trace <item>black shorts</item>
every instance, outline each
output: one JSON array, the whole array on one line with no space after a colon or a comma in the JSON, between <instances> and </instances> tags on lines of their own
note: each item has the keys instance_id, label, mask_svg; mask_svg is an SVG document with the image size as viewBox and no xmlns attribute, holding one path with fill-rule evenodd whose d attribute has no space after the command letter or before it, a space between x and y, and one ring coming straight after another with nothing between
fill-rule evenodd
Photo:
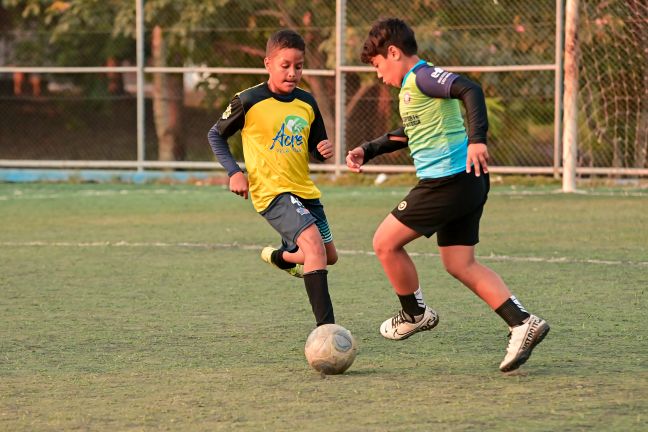
<instances>
[{"instance_id":1,"label":"black shorts","mask_svg":"<svg viewBox=\"0 0 648 432\"><path fill-rule=\"evenodd\" d=\"M451 176L435 179L425 179L420 181L399 204L391 213L401 222L418 233L427 237L437 234L437 242L439 246L451 246L458 245L473 246L479 242L479 223L490 186L488 174L482 174L479 178L473 173L462 172Z\"/></svg>"},{"instance_id":2,"label":"black shorts","mask_svg":"<svg viewBox=\"0 0 648 432\"><path fill-rule=\"evenodd\" d=\"M302 232L312 224L316 224L319 230L325 244L333 241L333 239L324 210L324 208L319 199L304 199L290 193L283 193L274 198L270 204L261 214L282 237L282 244L281 249L291 252L297 250L296 240Z\"/></svg>"}]
</instances>

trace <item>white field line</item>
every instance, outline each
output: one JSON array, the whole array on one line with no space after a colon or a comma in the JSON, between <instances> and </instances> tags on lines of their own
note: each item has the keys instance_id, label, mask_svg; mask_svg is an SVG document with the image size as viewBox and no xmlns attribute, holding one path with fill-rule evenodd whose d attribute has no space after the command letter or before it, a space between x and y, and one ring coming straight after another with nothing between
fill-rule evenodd
<instances>
[{"instance_id":1,"label":"white field line","mask_svg":"<svg viewBox=\"0 0 648 432\"><path fill-rule=\"evenodd\" d=\"M204 192L209 194L213 189L210 188L227 189L224 186L212 186L209 188L176 190L162 189L139 189L129 190L125 189L105 190L86 190L73 192L53 193L38 193L26 192L18 188L14 189L13 193L6 193L0 196L0 201L19 200L38 200L61 199L68 199L76 197L109 197L131 195L167 195L176 194L185 195ZM579 195L598 197L608 196L611 197L648 197L648 191L634 191L579 191ZM492 191L488 195L495 196L553 196L563 193L559 190L552 191L506 190ZM330 195L347 195L354 196L363 195L360 191L352 189L347 192L342 192L338 190L330 193ZM391 195L405 195L405 191L401 192L391 191ZM376 193L376 190L372 190L368 193Z\"/></svg>"},{"instance_id":2,"label":"white field line","mask_svg":"<svg viewBox=\"0 0 648 432\"><path fill-rule=\"evenodd\" d=\"M117 190L87 190L69 193L26 193L16 188L11 195L0 195L0 201L17 200L36 200L59 199L68 199L76 197L94 197L121 196L135 194L155 195L176 194L181 194L185 195L194 192L189 190L169 190L165 189L143 190L127 190L123 189Z\"/></svg>"},{"instance_id":3,"label":"white field line","mask_svg":"<svg viewBox=\"0 0 648 432\"><path fill-rule=\"evenodd\" d=\"M81 248L104 247L159 248L185 248L208 249L238 249L259 251L265 246L259 245L232 243L203 243L181 242L176 243L158 242L133 242L121 241L113 242L109 241L87 242L56 242L32 241L30 242L0 242L0 246L5 247L64 247ZM489 255L477 256L478 259L492 261L527 262L557 264L584 264L618 266L643 266L648 267L648 261L632 261L589 259L580 259L565 257L529 257L491 254ZM342 249L337 252L342 255L359 255L374 256L374 252L362 250L346 250ZM409 252L411 257L439 257L438 253L427 253Z\"/></svg>"}]
</instances>

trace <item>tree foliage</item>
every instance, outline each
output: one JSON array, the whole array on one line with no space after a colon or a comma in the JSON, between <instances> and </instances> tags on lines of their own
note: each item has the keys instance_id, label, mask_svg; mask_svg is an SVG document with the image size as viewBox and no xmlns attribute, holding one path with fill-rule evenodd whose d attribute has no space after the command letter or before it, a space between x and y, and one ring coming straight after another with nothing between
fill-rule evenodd
<instances>
[{"instance_id":1,"label":"tree foliage","mask_svg":"<svg viewBox=\"0 0 648 432\"><path fill-rule=\"evenodd\" d=\"M420 56L436 64L445 66L522 65L554 64L555 51L555 2L520 1L412 0L406 3L383 0L366 1L347 0L342 64L359 66L359 52L370 25L379 18L398 15L415 28ZM262 68L267 37L280 28L293 28L303 35L307 43L306 69L332 69L335 65L335 2L328 0L206 0L149 0L144 2L147 59L152 59L151 38L154 29L162 28L165 54L161 65ZM109 57L135 64L135 0L0 0L13 28L14 64L30 65L81 66L103 65ZM545 164L551 159L554 95L554 71L468 74L483 86L488 99L492 127L491 139L498 146L497 163L514 165ZM375 134L395 126L398 121L393 90L384 89L373 73L346 74L345 116L349 121L345 138L350 148ZM265 73L255 74L215 74L203 75L198 87L207 93L208 108L217 112L223 109L234 94L265 79ZM316 96L331 137L334 133L334 81L333 77L306 75L303 85ZM597 51L614 52L614 40L585 32L585 43L595 39ZM606 7L591 13L594 18L606 19L616 27L625 25L612 8ZM601 67L613 67L614 57L608 56ZM613 0L604 4L622 4L623 0Z\"/></svg>"}]
</instances>

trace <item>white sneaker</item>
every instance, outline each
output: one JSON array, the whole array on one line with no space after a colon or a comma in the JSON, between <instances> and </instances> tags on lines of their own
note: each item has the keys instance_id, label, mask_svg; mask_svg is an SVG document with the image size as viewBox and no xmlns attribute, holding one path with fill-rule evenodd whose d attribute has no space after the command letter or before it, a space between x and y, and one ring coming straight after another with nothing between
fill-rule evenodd
<instances>
[{"instance_id":1,"label":"white sneaker","mask_svg":"<svg viewBox=\"0 0 648 432\"><path fill-rule=\"evenodd\" d=\"M437 313L426 305L422 318L417 322L413 323L408 320L402 309L395 317L385 320L380 327L380 332L383 337L394 340L403 340L418 332L432 329L437 325L439 321Z\"/></svg>"},{"instance_id":2,"label":"white sneaker","mask_svg":"<svg viewBox=\"0 0 648 432\"><path fill-rule=\"evenodd\" d=\"M272 247L265 247L261 253L261 259L265 262L272 265L277 268L280 268L273 263L271 258L272 254L276 249ZM295 267L288 269L279 269L286 272L292 276L299 278L303 278L304 273L302 264L296 264Z\"/></svg>"},{"instance_id":3,"label":"white sneaker","mask_svg":"<svg viewBox=\"0 0 648 432\"><path fill-rule=\"evenodd\" d=\"M530 315L526 322L510 329L508 346L506 355L499 367L502 372L506 372L514 370L518 368L527 361L531 354L534 347L542 341L549 331L550 327L546 321L534 315Z\"/></svg>"}]
</instances>

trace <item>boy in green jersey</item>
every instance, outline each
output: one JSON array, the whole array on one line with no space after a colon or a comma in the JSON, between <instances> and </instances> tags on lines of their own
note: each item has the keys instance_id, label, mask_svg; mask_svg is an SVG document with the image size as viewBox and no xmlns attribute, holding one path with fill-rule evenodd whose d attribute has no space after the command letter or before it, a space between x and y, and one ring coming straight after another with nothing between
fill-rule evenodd
<instances>
[{"instance_id":1,"label":"boy in green jersey","mask_svg":"<svg viewBox=\"0 0 648 432\"><path fill-rule=\"evenodd\" d=\"M488 123L484 96L480 86L460 75L446 71L418 58L414 31L400 19L391 18L374 23L364 44L361 60L374 66L378 76L385 84L400 88L399 107L403 127L351 150L346 157L347 166L353 171L360 172L362 165L378 155L409 147L419 182L385 219L378 228L373 238L373 248L401 304L402 310L381 325L381 334L388 339L402 340L418 332L434 328L438 322L438 314L424 303L415 265L403 247L421 236L429 237L436 233L440 256L446 270L470 289L485 302L508 324L510 331L507 352L499 368L504 372L515 370L527 360L535 346L543 340L550 328L546 321L527 312L497 273L475 260L475 246L479 240L479 223L489 189L487 134ZM459 100L466 109L468 132L465 128Z\"/></svg>"}]
</instances>

